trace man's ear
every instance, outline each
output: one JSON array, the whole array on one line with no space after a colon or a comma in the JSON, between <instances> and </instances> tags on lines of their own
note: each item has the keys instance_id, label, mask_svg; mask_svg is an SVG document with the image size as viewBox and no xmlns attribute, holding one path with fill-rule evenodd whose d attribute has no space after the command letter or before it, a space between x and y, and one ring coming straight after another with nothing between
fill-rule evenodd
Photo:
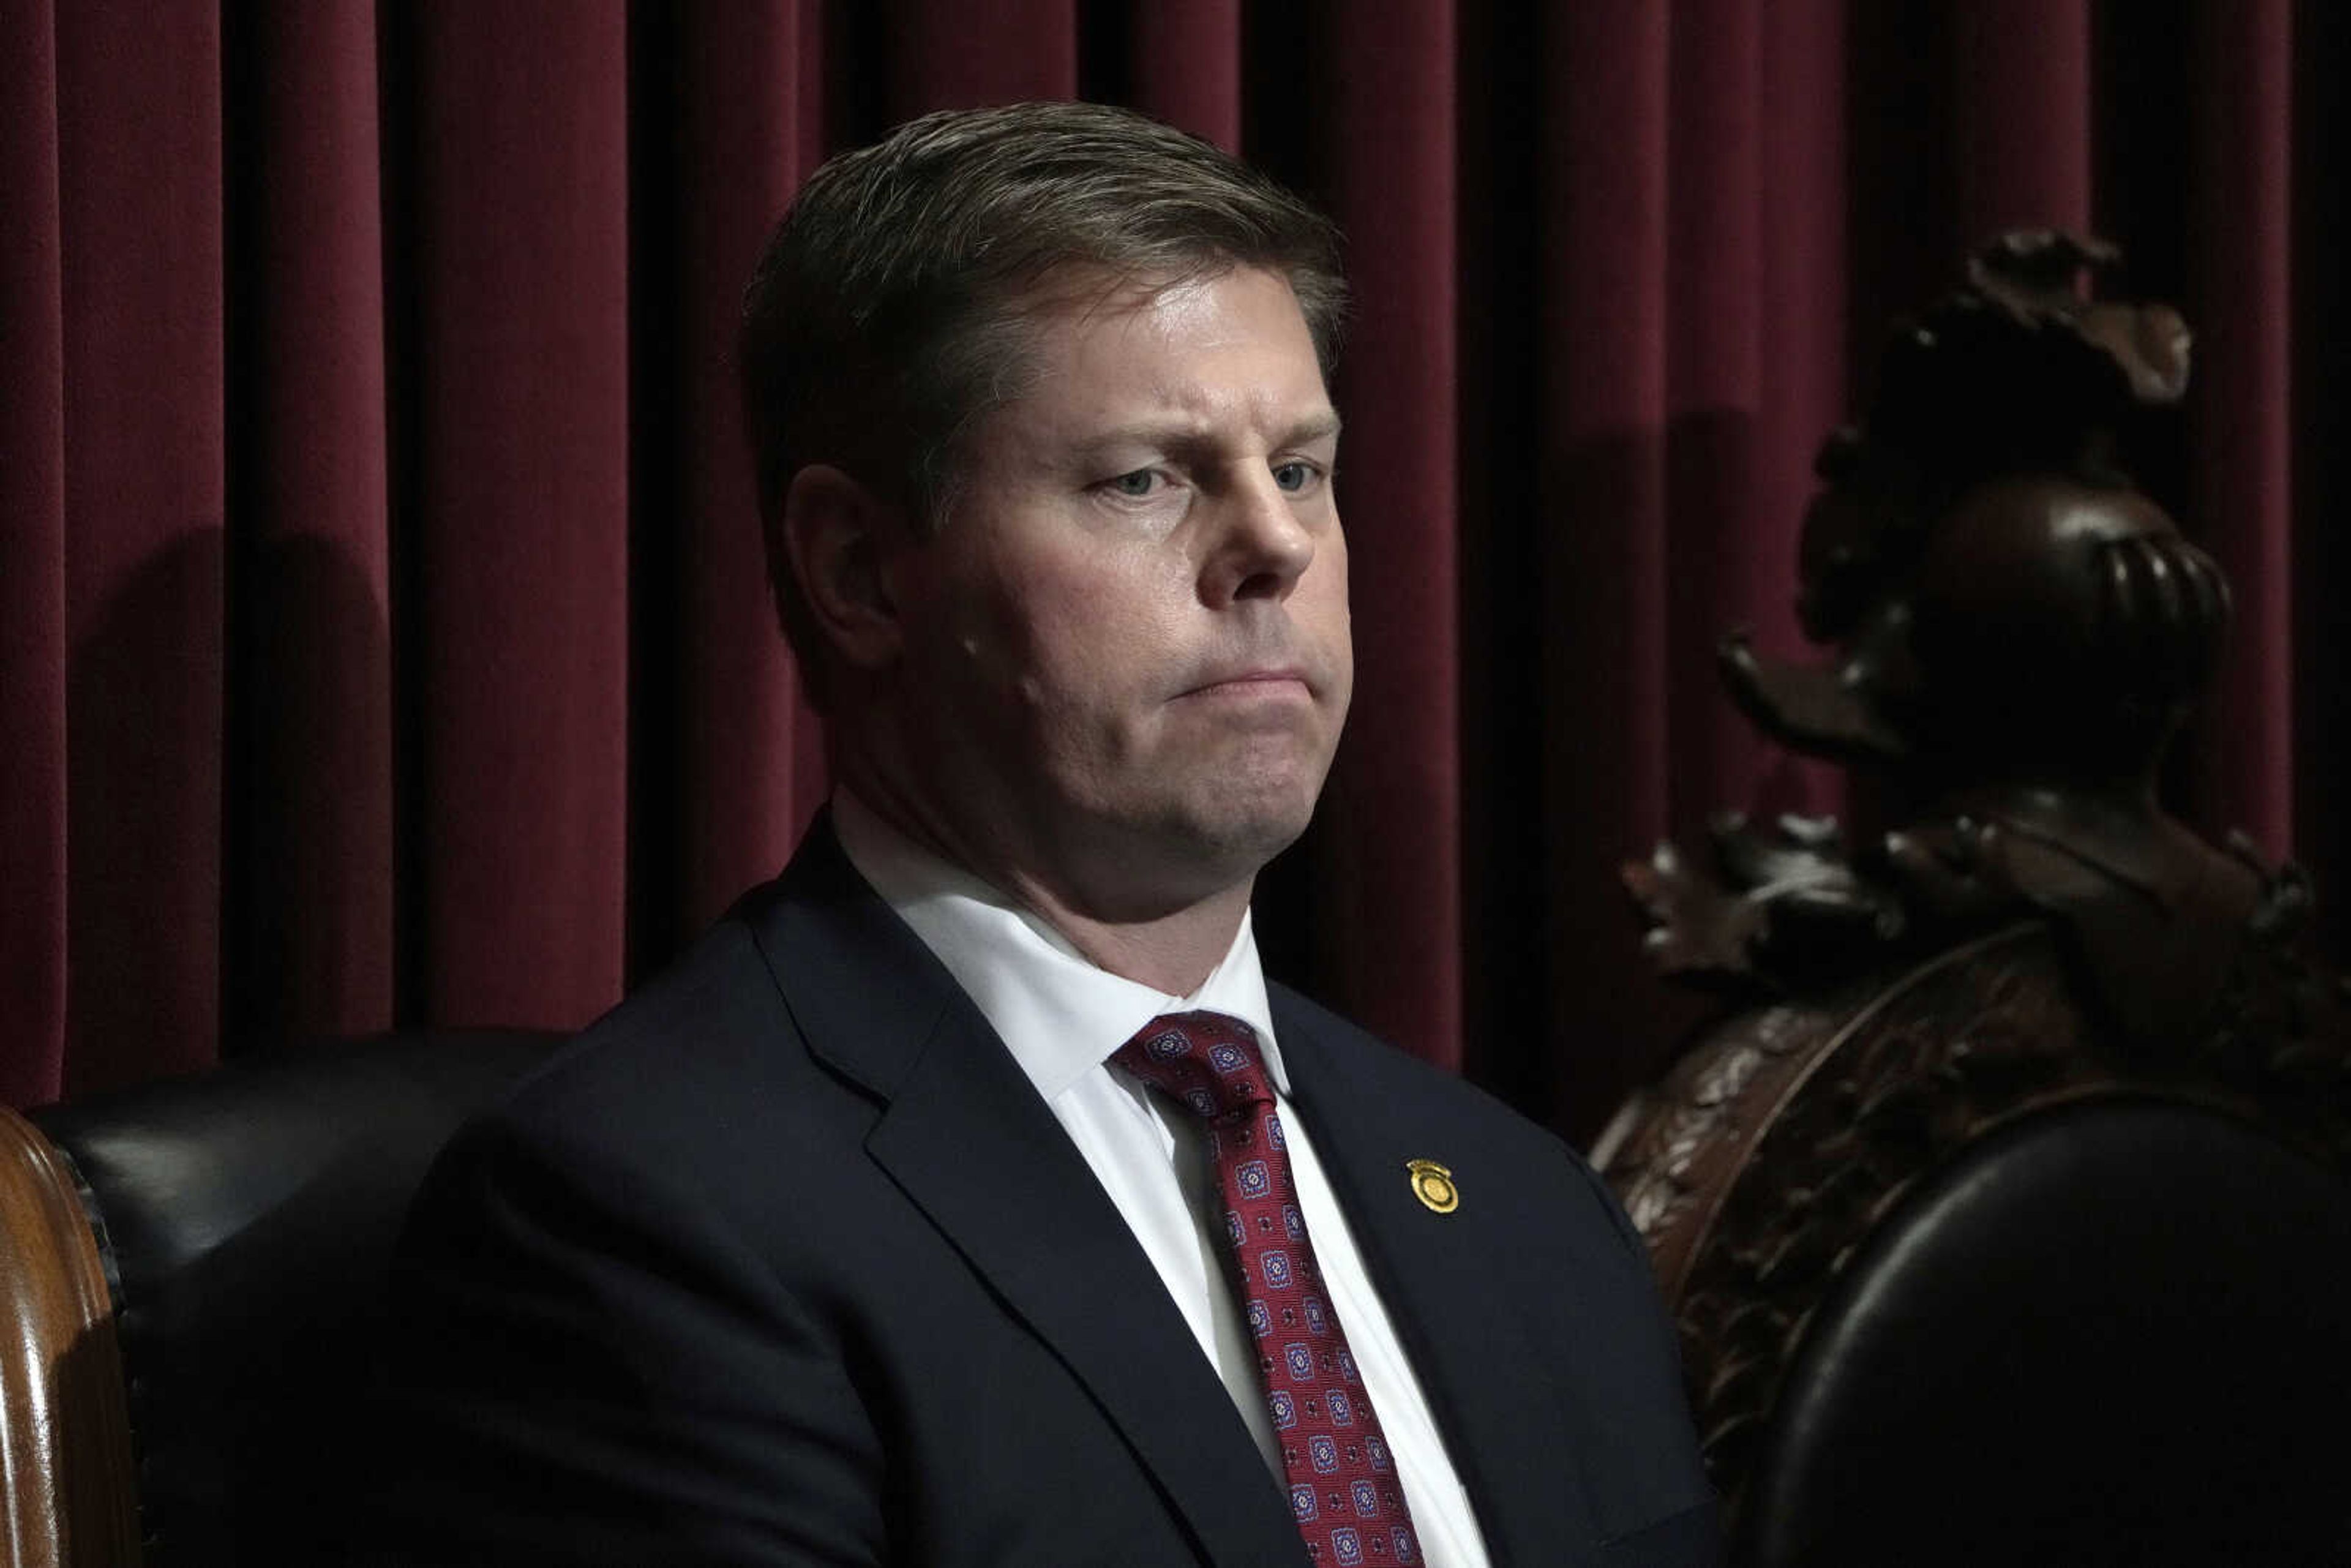
<instances>
[{"instance_id":1,"label":"man's ear","mask_svg":"<svg viewBox=\"0 0 2351 1568\"><path fill-rule=\"evenodd\" d=\"M868 669L883 667L899 656L903 639L902 625L885 568L890 551L903 542L906 526L900 516L855 478L830 465L810 465L795 474L781 507L781 539L815 629L848 665Z\"/></svg>"}]
</instances>

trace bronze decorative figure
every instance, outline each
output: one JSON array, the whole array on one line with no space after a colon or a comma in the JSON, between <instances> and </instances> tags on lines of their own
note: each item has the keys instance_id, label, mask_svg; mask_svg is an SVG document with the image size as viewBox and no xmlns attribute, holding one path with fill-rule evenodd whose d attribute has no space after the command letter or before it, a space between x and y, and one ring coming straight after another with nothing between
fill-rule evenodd
<instances>
[{"instance_id":1,"label":"bronze decorative figure","mask_svg":"<svg viewBox=\"0 0 2351 1568\"><path fill-rule=\"evenodd\" d=\"M1735 634L1719 648L1729 695L1751 722L1791 748L1846 765L1882 826L1851 833L1826 820L1716 818L1700 852L1667 844L1625 871L1662 975L1719 991L1728 1004L1658 1084L1625 1107L1595 1151L1647 1241L1677 1321L1708 1458L1735 1513L1811 1323L1876 1226L1970 1142L2048 1107L2126 1095L2220 1109L2340 1170L2351 1166L2351 1064L2339 987L2303 952L2312 890L2297 869L2267 865L2241 838L2217 848L2168 813L2158 799L2158 765L2221 654L2231 601L2221 572L2123 468L2127 429L2179 402L2189 381L2189 329L2168 307L2100 301L2086 285L2116 268L2112 247L2061 233L2005 235L1970 258L1966 285L1902 328L1886 351L1863 421L1828 438L1801 540L1799 618L1829 657L1816 667L1772 663Z\"/></svg>"}]
</instances>

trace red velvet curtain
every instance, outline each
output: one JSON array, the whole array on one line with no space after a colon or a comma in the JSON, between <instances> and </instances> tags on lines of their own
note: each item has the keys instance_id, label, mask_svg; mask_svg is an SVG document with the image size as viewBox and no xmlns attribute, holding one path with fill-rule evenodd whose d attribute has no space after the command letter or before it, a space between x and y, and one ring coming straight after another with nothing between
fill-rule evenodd
<instances>
[{"instance_id":1,"label":"red velvet curtain","mask_svg":"<svg viewBox=\"0 0 2351 1568\"><path fill-rule=\"evenodd\" d=\"M0 0L0 1096L23 1103L187 1069L267 1042L423 1021L572 1025L593 1016L783 858L824 792L820 749L769 618L726 359L736 298L767 227L816 161L926 108L1070 94L1134 104L1245 152L1328 204L1349 232L1359 319L1341 380L1360 674L1352 730L1316 828L1266 879L1260 921L1275 970L1573 1131L1587 1131L1668 1043L1676 1015L1643 970L1615 866L1720 805L1834 807L1834 785L1751 737L1713 690L1711 644L1732 624L1791 653L1793 542L1814 444L1844 414L1890 315L1949 284L1969 243L2019 223L2091 226L2126 246L2140 292L2180 300L2200 330L2199 382L2169 468L2147 476L2231 570L2241 626L2182 800L2205 826L2243 825L2273 855L2303 841L2325 883L2351 884L2326 821L2346 721L2332 699L2325 499L2339 487L2326 332L2342 310L2322 242L2336 226L2328 85L2346 25L2283 0L1956 0L1889 7L1832 0L900 0L885 5L550 0Z\"/></svg>"}]
</instances>

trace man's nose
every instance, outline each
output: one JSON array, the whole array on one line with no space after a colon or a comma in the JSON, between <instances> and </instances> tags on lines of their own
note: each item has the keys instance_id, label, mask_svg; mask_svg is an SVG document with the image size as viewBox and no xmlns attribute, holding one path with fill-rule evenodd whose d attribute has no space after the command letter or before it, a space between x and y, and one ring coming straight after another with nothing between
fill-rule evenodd
<instances>
[{"instance_id":1,"label":"man's nose","mask_svg":"<svg viewBox=\"0 0 2351 1568\"><path fill-rule=\"evenodd\" d=\"M1221 603L1249 598L1286 599L1314 559L1318 542L1313 530L1300 515L1296 497L1280 488L1270 471L1260 471L1238 482L1217 500L1217 532L1205 564L1203 588L1212 602Z\"/></svg>"}]
</instances>

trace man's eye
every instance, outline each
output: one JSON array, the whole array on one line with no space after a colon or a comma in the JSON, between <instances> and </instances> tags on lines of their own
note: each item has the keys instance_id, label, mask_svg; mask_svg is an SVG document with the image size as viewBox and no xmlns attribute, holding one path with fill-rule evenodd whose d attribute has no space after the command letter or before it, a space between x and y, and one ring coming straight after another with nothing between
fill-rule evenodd
<instances>
[{"instance_id":1,"label":"man's eye","mask_svg":"<svg viewBox=\"0 0 2351 1568\"><path fill-rule=\"evenodd\" d=\"M1309 488L1319 476L1318 471L1313 465L1301 461L1295 461L1277 465L1272 471L1278 487L1286 492L1296 493Z\"/></svg>"},{"instance_id":2,"label":"man's eye","mask_svg":"<svg viewBox=\"0 0 2351 1568\"><path fill-rule=\"evenodd\" d=\"M1159 476L1155 470L1142 469L1119 476L1107 482L1109 488L1116 494L1130 498L1144 498L1152 494L1159 485Z\"/></svg>"}]
</instances>

